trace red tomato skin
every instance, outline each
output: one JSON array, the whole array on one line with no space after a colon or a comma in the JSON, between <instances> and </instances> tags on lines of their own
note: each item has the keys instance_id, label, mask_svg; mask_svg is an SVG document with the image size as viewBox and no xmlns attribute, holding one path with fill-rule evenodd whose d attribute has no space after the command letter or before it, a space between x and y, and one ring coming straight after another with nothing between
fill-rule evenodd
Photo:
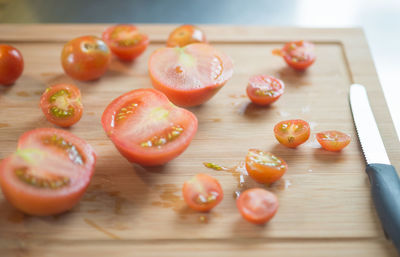
<instances>
[{"instance_id":1,"label":"red tomato skin","mask_svg":"<svg viewBox=\"0 0 400 257\"><path fill-rule=\"evenodd\" d=\"M20 51L12 46L8 45L1 44L0 47L0 84L3 85L8 86L14 83L21 75L23 71L24 67L24 63L22 55Z\"/></svg>"},{"instance_id":2,"label":"red tomato skin","mask_svg":"<svg viewBox=\"0 0 400 257\"><path fill-rule=\"evenodd\" d=\"M250 80L248 85L246 89L246 92L250 100L255 104L261 106L268 106L279 99L283 93L284 91L284 84L282 81L271 76L261 75L257 76L253 76ZM269 97L267 96L259 96L255 93L256 89L252 84L252 80L256 79L258 77L263 77L268 78L277 83L280 85L280 89L277 90L277 95Z\"/></svg>"},{"instance_id":3,"label":"red tomato skin","mask_svg":"<svg viewBox=\"0 0 400 257\"><path fill-rule=\"evenodd\" d=\"M55 117L50 113L50 109L51 105L48 100L51 95L62 89L66 89L73 94L74 98L80 98L81 94L79 90L76 86L68 84L58 84L52 86L45 91L41 97L40 104L42 111L46 117L47 120L52 123L61 127L69 127L73 125L78 122L81 118L83 113L83 106L80 101L74 104L74 110L75 112L73 116L68 118L59 118Z\"/></svg>"},{"instance_id":4,"label":"red tomato skin","mask_svg":"<svg viewBox=\"0 0 400 257\"><path fill-rule=\"evenodd\" d=\"M128 161L133 163L137 163L144 166L157 166L162 165L174 159L184 152L190 144L195 135L197 131L198 125L198 121L195 115L189 111L181 108L183 115L181 116L185 116L189 119L187 123L193 126L191 132L189 133L188 140L183 142L180 147L175 148L170 150L166 152L161 151L154 153L149 154L145 151L139 149L141 148L133 148L129 144L125 144L119 140L118 141L118 136L111 132L111 125L113 117L113 106L128 95L134 92L152 92L159 96L162 99L159 101L169 101L167 97L161 92L154 89L139 89L126 93L118 97L111 102L108 106L103 113L101 122L104 129L108 136L112 141L117 149Z\"/></svg>"},{"instance_id":5,"label":"red tomato skin","mask_svg":"<svg viewBox=\"0 0 400 257\"><path fill-rule=\"evenodd\" d=\"M316 139L325 150L336 152L340 151L344 148L349 144L351 140L350 136L342 132L336 131L325 131L316 134ZM340 140L339 141L337 140L333 142L324 140L324 135L327 134L333 134L338 136Z\"/></svg>"},{"instance_id":6,"label":"red tomato skin","mask_svg":"<svg viewBox=\"0 0 400 257\"><path fill-rule=\"evenodd\" d=\"M107 70L109 66L111 59L111 54L109 49L107 45L100 39L94 36L84 36L73 39L64 45L61 56L61 62L64 70L67 75L77 80L84 81L88 81L97 79L101 77ZM101 46L102 50L91 50L87 53L83 52L82 47L82 42L87 42L92 44L96 44L97 46Z\"/></svg>"},{"instance_id":7,"label":"red tomato skin","mask_svg":"<svg viewBox=\"0 0 400 257\"><path fill-rule=\"evenodd\" d=\"M81 178L80 187L74 188L68 191L68 194L60 195L38 193L34 194L29 193L29 190L24 190L15 186L7 181L7 172L13 172L5 170L7 165L11 159L11 157L9 157L0 162L0 186L5 197L14 207L23 212L31 215L40 216L45 216L59 214L72 209L79 201L85 192L90 182L93 175L96 161L96 155L92 147L83 140L66 131L52 128L39 128L26 132L20 137L18 145L20 145L32 135L38 132L43 133L54 131L57 131L58 135L63 136L63 137L73 135L73 143L80 147L81 151L87 153L86 158L86 164L84 168L89 175Z\"/></svg>"},{"instance_id":8,"label":"red tomato skin","mask_svg":"<svg viewBox=\"0 0 400 257\"><path fill-rule=\"evenodd\" d=\"M117 56L120 60L127 61L132 61L138 57L146 50L148 46L150 41L148 36L146 34L142 34L140 35L144 38L143 39L140 43L141 44L131 47L121 47L115 46L110 38L110 35L115 28L119 26L127 26L131 27L136 30L137 30L136 26L127 24L119 24L121 25L116 25L108 28L103 32L102 37L103 41L106 42L113 54Z\"/></svg>"},{"instance_id":9,"label":"red tomato skin","mask_svg":"<svg viewBox=\"0 0 400 257\"><path fill-rule=\"evenodd\" d=\"M314 52L310 53L310 59L304 61L298 62L292 61L292 57L289 53L289 48L292 43L297 44L308 44L313 47L314 46L311 42L305 41L294 41L285 44L282 50L283 57L286 63L292 68L299 71L304 71L314 63L316 59Z\"/></svg>"},{"instance_id":10,"label":"red tomato skin","mask_svg":"<svg viewBox=\"0 0 400 257\"><path fill-rule=\"evenodd\" d=\"M190 24L185 24L174 29L170 34L167 41L167 47L182 47L192 43L207 43L206 37L204 32L198 27Z\"/></svg>"}]
</instances>

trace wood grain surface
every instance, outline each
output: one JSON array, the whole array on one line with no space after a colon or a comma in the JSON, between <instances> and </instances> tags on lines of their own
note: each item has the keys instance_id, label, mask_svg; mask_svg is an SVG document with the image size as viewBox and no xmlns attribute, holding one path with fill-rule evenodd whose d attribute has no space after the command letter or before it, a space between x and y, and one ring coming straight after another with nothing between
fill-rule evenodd
<instances>
[{"instance_id":1,"label":"wood grain surface","mask_svg":"<svg viewBox=\"0 0 400 257\"><path fill-rule=\"evenodd\" d=\"M255 256L396 256L393 246L385 239L374 209L365 172L365 165L353 124L348 101L348 91L351 83L365 84L389 156L394 166L400 167L400 147L396 143L394 130L363 32L359 29L314 29L214 26L203 26L209 40L215 47L231 56L235 64L233 77L217 95L202 106L190 108L199 119L199 129L189 148L178 158L161 167L145 168L129 163L119 154L105 134L100 123L101 114L110 101L125 92L139 88L151 87L147 69L148 58L155 49L163 46L174 25L138 25L150 37L151 43L145 53L133 63L123 63L114 58L108 71L101 79L91 82L75 81L65 75L60 64L60 55L63 44L74 37L88 34L100 35L107 25L0 25L0 43L12 44L22 52L25 62L24 74L12 87L0 89L0 160L15 151L18 138L25 131L39 127L53 127L44 117L38 106L40 95L48 85L63 82L74 83L81 89L84 112L82 120L68 130L88 141L96 150L98 157L95 174L89 188L80 203L68 213L49 217L32 217L15 210L0 194L0 256L241 256L248 253ZM289 168L283 178L268 188L278 195L280 207L276 216L266 226L255 226L243 220L236 209L234 193L239 189L238 177L231 173L207 169L203 165L204 160L228 167L240 166L249 148L256 148L274 153L287 161ZM273 127L278 121L299 118L309 121L313 133L334 128L352 135L352 143L339 154L321 150L313 138L297 149L288 149L278 144L273 135ZM225 195L223 202L209 213L203 214L190 211L183 202L181 194L182 183L198 172L211 174L221 182ZM244 93L248 78L256 74L269 74L279 78L287 84L285 94L271 107L263 108L252 105ZM312 40L316 45L317 62L305 73L296 72L288 68L282 59L271 54L271 50L280 46L287 41L297 39ZM263 187L245 177L245 187Z\"/></svg>"}]
</instances>

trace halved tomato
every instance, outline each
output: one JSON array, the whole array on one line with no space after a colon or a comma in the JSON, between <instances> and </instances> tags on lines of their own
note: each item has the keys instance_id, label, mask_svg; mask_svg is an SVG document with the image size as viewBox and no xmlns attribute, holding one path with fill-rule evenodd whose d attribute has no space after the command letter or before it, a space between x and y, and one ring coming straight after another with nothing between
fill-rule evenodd
<instances>
[{"instance_id":1,"label":"halved tomato","mask_svg":"<svg viewBox=\"0 0 400 257\"><path fill-rule=\"evenodd\" d=\"M24 63L22 55L20 51L14 47L9 45L0 44L0 85L10 85L14 83L18 79L22 73L24 68Z\"/></svg>"},{"instance_id":2,"label":"halved tomato","mask_svg":"<svg viewBox=\"0 0 400 257\"><path fill-rule=\"evenodd\" d=\"M217 93L220 88L232 77L233 71L233 64L231 59L226 55L218 51L210 45L201 43L194 43L181 48L178 47L174 48L167 47L156 50L151 56L149 62L149 72L154 87L166 94L171 101L176 104L182 106L195 106L204 103Z\"/></svg>"},{"instance_id":3,"label":"halved tomato","mask_svg":"<svg viewBox=\"0 0 400 257\"><path fill-rule=\"evenodd\" d=\"M264 189L258 188L253 188L245 191L240 194L236 201L239 211L244 219L255 224L263 224L269 221L276 213L279 207L279 203L276 195Z\"/></svg>"},{"instance_id":4,"label":"halved tomato","mask_svg":"<svg viewBox=\"0 0 400 257\"><path fill-rule=\"evenodd\" d=\"M350 136L342 132L336 131L325 131L316 134L317 141L320 143L323 148L329 151L339 151L341 150L349 144L351 140Z\"/></svg>"},{"instance_id":5,"label":"halved tomato","mask_svg":"<svg viewBox=\"0 0 400 257\"><path fill-rule=\"evenodd\" d=\"M46 89L41 98L40 104L41 108L47 119L49 121L52 123L62 127L68 127L74 124L80 120L82 115L83 110L83 106L81 102L81 94L79 89L75 85L67 84L58 84L50 87Z\"/></svg>"},{"instance_id":6,"label":"halved tomato","mask_svg":"<svg viewBox=\"0 0 400 257\"><path fill-rule=\"evenodd\" d=\"M167 46L170 47L183 47L189 44L196 43L206 43L207 41L205 35L205 33L198 27L193 25L187 24L186 24L176 28L176 29L171 32L167 41Z\"/></svg>"},{"instance_id":7,"label":"halved tomato","mask_svg":"<svg viewBox=\"0 0 400 257\"><path fill-rule=\"evenodd\" d=\"M293 148L297 147L298 145L302 144L307 141L310 135L310 126L306 121L302 120L285 120L287 121L282 121L275 125L274 129L274 133L277 140L282 144L288 147Z\"/></svg>"},{"instance_id":8,"label":"halved tomato","mask_svg":"<svg viewBox=\"0 0 400 257\"><path fill-rule=\"evenodd\" d=\"M286 43L282 49L277 49L273 50L273 54L277 55L282 56L287 64L294 69L299 70L305 70L314 63L316 58L314 50L314 44L310 42L301 40L302 41L295 41Z\"/></svg>"},{"instance_id":9,"label":"halved tomato","mask_svg":"<svg viewBox=\"0 0 400 257\"><path fill-rule=\"evenodd\" d=\"M76 205L84 193L93 175L96 158L95 152L91 146L83 140L66 131L52 128L41 128L24 133L20 138L18 144L18 148L16 152L1 162L0 167L0 185L4 195L9 202L18 209L26 213L33 215L51 215L64 212Z\"/></svg>"},{"instance_id":10,"label":"halved tomato","mask_svg":"<svg viewBox=\"0 0 400 257\"><path fill-rule=\"evenodd\" d=\"M122 60L131 61L141 55L146 49L149 43L149 39L147 35L139 32L136 26L128 24L120 24L107 28L103 33L102 38L110 48L113 54Z\"/></svg>"},{"instance_id":11,"label":"halved tomato","mask_svg":"<svg viewBox=\"0 0 400 257\"><path fill-rule=\"evenodd\" d=\"M97 79L103 75L107 71L111 58L111 54L107 45L100 38L93 36L84 36L73 39L64 45L61 56L61 60L63 68L66 74L75 79L85 81Z\"/></svg>"},{"instance_id":12,"label":"halved tomato","mask_svg":"<svg viewBox=\"0 0 400 257\"><path fill-rule=\"evenodd\" d=\"M103 127L109 137L123 156L127 158L130 162L138 163L147 166L161 165L175 158L183 152L189 145L197 130L198 123L195 115L189 111L175 106L168 99L164 94L154 89L137 89L122 95L111 102L103 113L102 120Z\"/></svg>"},{"instance_id":13,"label":"halved tomato","mask_svg":"<svg viewBox=\"0 0 400 257\"><path fill-rule=\"evenodd\" d=\"M246 169L250 177L251 177L256 181L260 183L272 183L276 181L283 176L287 169L287 165L285 161L274 155L270 153L261 151L256 149L250 149L246 157Z\"/></svg>"},{"instance_id":14,"label":"halved tomato","mask_svg":"<svg viewBox=\"0 0 400 257\"><path fill-rule=\"evenodd\" d=\"M196 175L190 180L184 183L182 191L185 202L189 205L189 207L197 211L205 212L210 210L220 203L223 198L223 191L220 184L218 180L209 175L200 173Z\"/></svg>"},{"instance_id":15,"label":"halved tomato","mask_svg":"<svg viewBox=\"0 0 400 257\"><path fill-rule=\"evenodd\" d=\"M271 76L263 75L258 75L250 78L249 83L247 87L247 94L251 101L256 104L263 106L268 105L274 102L280 98L284 91L284 83L280 80Z\"/></svg>"}]
</instances>

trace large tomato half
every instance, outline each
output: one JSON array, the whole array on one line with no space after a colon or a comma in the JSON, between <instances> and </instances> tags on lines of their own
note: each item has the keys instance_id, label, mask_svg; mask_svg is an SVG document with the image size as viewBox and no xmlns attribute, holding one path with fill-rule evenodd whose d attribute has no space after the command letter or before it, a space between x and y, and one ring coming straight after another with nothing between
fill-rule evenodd
<instances>
[{"instance_id":1,"label":"large tomato half","mask_svg":"<svg viewBox=\"0 0 400 257\"><path fill-rule=\"evenodd\" d=\"M84 193L90 181L94 171L96 156L92 147L83 140L66 131L52 128L41 128L24 133L20 138L18 144L18 148L16 152L1 162L0 167L0 185L4 195L8 201L18 209L26 213L34 215L51 215L60 213L71 209L79 200Z\"/></svg>"},{"instance_id":2,"label":"large tomato half","mask_svg":"<svg viewBox=\"0 0 400 257\"><path fill-rule=\"evenodd\" d=\"M149 72L154 87L166 94L171 101L176 104L182 106L194 106L199 105L205 102L218 92L218 90L233 76L233 64L230 57L218 51L210 45L202 43L190 44L182 48L177 47L175 48L167 47L156 50L151 56L149 62Z\"/></svg>"},{"instance_id":3,"label":"large tomato half","mask_svg":"<svg viewBox=\"0 0 400 257\"><path fill-rule=\"evenodd\" d=\"M173 159L182 153L189 145L197 130L198 122L194 114L187 110L174 106L163 93L153 89L137 89L122 95L110 103L104 112L102 118L102 124L105 131L122 155L132 162L147 166L161 165Z\"/></svg>"}]
</instances>

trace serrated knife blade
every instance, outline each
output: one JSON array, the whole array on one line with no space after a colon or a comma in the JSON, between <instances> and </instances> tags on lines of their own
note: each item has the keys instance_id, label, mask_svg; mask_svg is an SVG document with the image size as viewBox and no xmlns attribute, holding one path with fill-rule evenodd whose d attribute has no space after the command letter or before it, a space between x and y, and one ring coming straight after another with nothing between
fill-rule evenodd
<instances>
[{"instance_id":1,"label":"serrated knife blade","mask_svg":"<svg viewBox=\"0 0 400 257\"><path fill-rule=\"evenodd\" d=\"M395 168L391 165L381 137L379 131L377 124L371 109L365 87L359 84L353 84L350 88L350 104L355 125L361 146L363 152L367 163L366 172L371 183L371 191L375 206L383 228L387 236L391 239L400 255L400 180Z\"/></svg>"}]
</instances>

